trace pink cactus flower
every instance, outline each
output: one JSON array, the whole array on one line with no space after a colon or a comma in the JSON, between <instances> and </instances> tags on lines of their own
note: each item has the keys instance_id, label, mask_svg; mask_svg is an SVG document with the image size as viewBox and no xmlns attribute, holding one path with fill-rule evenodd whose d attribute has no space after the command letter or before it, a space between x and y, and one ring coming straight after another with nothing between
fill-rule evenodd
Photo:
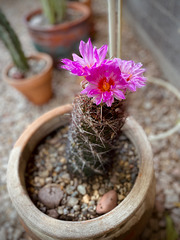
<instances>
[{"instance_id":1,"label":"pink cactus flower","mask_svg":"<svg viewBox=\"0 0 180 240\"><path fill-rule=\"evenodd\" d=\"M100 66L105 60L106 62L105 57L108 49L107 45L103 45L101 48L97 49L97 48L92 46L92 45L90 38L86 44L84 41L81 41L80 43L79 50L82 57L82 58L75 54L72 54L73 58L73 61L68 59L62 59L62 63L66 64L61 67L63 68L70 71L72 74L80 76L85 76L89 75L89 71L91 68Z\"/></svg>"},{"instance_id":2,"label":"pink cactus flower","mask_svg":"<svg viewBox=\"0 0 180 240\"><path fill-rule=\"evenodd\" d=\"M107 62L107 63L95 68L90 69L90 73L86 78L87 82L85 88L81 93L82 94L87 94L87 96L91 98L92 97L94 102L97 106L98 105L103 102L109 107L111 106L114 101L114 97L115 98L119 100L125 99L124 90L128 84L121 76L121 72L118 66L117 66L111 61L112 62Z\"/></svg>"},{"instance_id":3,"label":"pink cactus flower","mask_svg":"<svg viewBox=\"0 0 180 240\"><path fill-rule=\"evenodd\" d=\"M109 107L111 106L115 99L121 100L125 98L125 94L128 89L133 92L136 91L136 88L140 88L145 85L146 79L143 75L145 69L141 68L143 64L130 61L122 60L118 58L111 59L105 59L107 51L107 45L103 45L102 47L98 49L92 46L90 38L87 43L81 41L80 43L79 50L82 57L80 57L73 53L73 61L67 59L63 59L64 66L61 67L68 70L73 74L80 76L84 76L84 79L81 84L83 90L80 94L86 94L88 97L93 98L94 103L97 105L104 103Z\"/></svg>"},{"instance_id":4,"label":"pink cactus flower","mask_svg":"<svg viewBox=\"0 0 180 240\"><path fill-rule=\"evenodd\" d=\"M129 61L123 60L116 58L113 60L116 62L120 69L122 77L123 77L128 84L127 87L127 89L133 92L136 91L136 88L140 88L144 86L147 79L143 75L143 74L145 71L146 70L142 68L141 69L142 65L141 63L137 63L137 64L133 61Z\"/></svg>"}]
</instances>

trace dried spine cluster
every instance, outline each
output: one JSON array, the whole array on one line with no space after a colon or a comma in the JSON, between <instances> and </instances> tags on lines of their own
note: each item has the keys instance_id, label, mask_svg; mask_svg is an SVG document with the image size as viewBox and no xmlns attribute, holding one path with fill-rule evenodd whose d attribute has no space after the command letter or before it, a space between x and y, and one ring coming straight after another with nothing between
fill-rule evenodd
<instances>
[{"instance_id":1,"label":"dried spine cluster","mask_svg":"<svg viewBox=\"0 0 180 240\"><path fill-rule=\"evenodd\" d=\"M85 96L81 95L75 98L74 103L72 115L72 120L69 131L68 136L67 157L71 171L83 177L87 177L96 174L105 174L109 164L109 160L111 160L110 153L112 154L113 146L113 141L118 135L125 121L124 105L124 101L115 100L111 107L107 107L104 103L98 106L91 101L93 100Z\"/></svg>"}]
</instances>

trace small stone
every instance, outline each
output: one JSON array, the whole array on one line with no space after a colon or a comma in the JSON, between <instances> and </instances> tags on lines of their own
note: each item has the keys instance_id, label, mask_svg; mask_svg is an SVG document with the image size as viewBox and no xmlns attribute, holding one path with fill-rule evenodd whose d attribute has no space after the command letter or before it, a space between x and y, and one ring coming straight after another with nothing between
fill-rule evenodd
<instances>
[{"instance_id":1,"label":"small stone","mask_svg":"<svg viewBox=\"0 0 180 240\"><path fill-rule=\"evenodd\" d=\"M70 175L67 173L63 173L61 176L61 177L63 180L67 180L70 181Z\"/></svg>"},{"instance_id":2,"label":"small stone","mask_svg":"<svg viewBox=\"0 0 180 240\"><path fill-rule=\"evenodd\" d=\"M47 184L51 184L53 180L52 177L49 177L45 179L45 183Z\"/></svg>"},{"instance_id":3,"label":"small stone","mask_svg":"<svg viewBox=\"0 0 180 240\"><path fill-rule=\"evenodd\" d=\"M39 183L41 187L44 186L45 182L44 178L39 178Z\"/></svg>"},{"instance_id":4,"label":"small stone","mask_svg":"<svg viewBox=\"0 0 180 240\"><path fill-rule=\"evenodd\" d=\"M101 195L101 196L105 194L105 188L100 188L99 191L99 195Z\"/></svg>"},{"instance_id":5,"label":"small stone","mask_svg":"<svg viewBox=\"0 0 180 240\"><path fill-rule=\"evenodd\" d=\"M76 189L78 185L78 181L77 178L74 178L74 186Z\"/></svg>"},{"instance_id":6,"label":"small stone","mask_svg":"<svg viewBox=\"0 0 180 240\"><path fill-rule=\"evenodd\" d=\"M90 196L87 194L83 196L82 200L83 202L88 204L90 200Z\"/></svg>"},{"instance_id":7,"label":"small stone","mask_svg":"<svg viewBox=\"0 0 180 240\"><path fill-rule=\"evenodd\" d=\"M47 211L47 215L53 218L57 219L59 216L59 215L56 209L51 209Z\"/></svg>"},{"instance_id":8,"label":"small stone","mask_svg":"<svg viewBox=\"0 0 180 240\"><path fill-rule=\"evenodd\" d=\"M94 206L91 206L88 208L88 212L92 214L94 214L96 209L94 209Z\"/></svg>"},{"instance_id":9,"label":"small stone","mask_svg":"<svg viewBox=\"0 0 180 240\"><path fill-rule=\"evenodd\" d=\"M67 185L66 189L66 193L69 195L71 195L73 193L74 187L75 186Z\"/></svg>"},{"instance_id":10,"label":"small stone","mask_svg":"<svg viewBox=\"0 0 180 240\"><path fill-rule=\"evenodd\" d=\"M111 177L110 182L114 184L118 184L119 180L117 176L115 174Z\"/></svg>"},{"instance_id":11,"label":"small stone","mask_svg":"<svg viewBox=\"0 0 180 240\"><path fill-rule=\"evenodd\" d=\"M65 215L67 215L69 212L67 208L64 208L63 213Z\"/></svg>"},{"instance_id":12,"label":"small stone","mask_svg":"<svg viewBox=\"0 0 180 240\"><path fill-rule=\"evenodd\" d=\"M83 216L85 216L86 218L88 210L87 209L83 209L82 212Z\"/></svg>"},{"instance_id":13,"label":"small stone","mask_svg":"<svg viewBox=\"0 0 180 240\"><path fill-rule=\"evenodd\" d=\"M43 178L45 178L49 176L49 171L48 170L44 170L46 171L39 172L39 176Z\"/></svg>"},{"instance_id":14,"label":"small stone","mask_svg":"<svg viewBox=\"0 0 180 240\"><path fill-rule=\"evenodd\" d=\"M77 198L73 197L69 197L67 203L68 206L73 207L78 204L79 200Z\"/></svg>"},{"instance_id":15,"label":"small stone","mask_svg":"<svg viewBox=\"0 0 180 240\"><path fill-rule=\"evenodd\" d=\"M86 189L84 185L78 185L77 189L78 191L81 195L85 195L86 193Z\"/></svg>"},{"instance_id":16,"label":"small stone","mask_svg":"<svg viewBox=\"0 0 180 240\"><path fill-rule=\"evenodd\" d=\"M58 207L58 204L59 206L61 200L63 197L63 193L60 188L60 186L55 184L50 184L52 185L47 185L40 189L39 194L38 192L38 197L39 201L43 203L46 207L50 208L54 208Z\"/></svg>"},{"instance_id":17,"label":"small stone","mask_svg":"<svg viewBox=\"0 0 180 240\"><path fill-rule=\"evenodd\" d=\"M118 195L118 200L120 201L124 200L125 196L121 194Z\"/></svg>"},{"instance_id":18,"label":"small stone","mask_svg":"<svg viewBox=\"0 0 180 240\"><path fill-rule=\"evenodd\" d=\"M46 211L46 207L41 207L39 208L44 214Z\"/></svg>"},{"instance_id":19,"label":"small stone","mask_svg":"<svg viewBox=\"0 0 180 240\"><path fill-rule=\"evenodd\" d=\"M60 160L61 163L64 164L66 163L66 160L63 156Z\"/></svg>"},{"instance_id":20,"label":"small stone","mask_svg":"<svg viewBox=\"0 0 180 240\"><path fill-rule=\"evenodd\" d=\"M57 166L54 171L57 173L59 173L61 169L61 167L59 166Z\"/></svg>"},{"instance_id":21,"label":"small stone","mask_svg":"<svg viewBox=\"0 0 180 240\"><path fill-rule=\"evenodd\" d=\"M97 199L99 197L99 193L96 189L93 194Z\"/></svg>"},{"instance_id":22,"label":"small stone","mask_svg":"<svg viewBox=\"0 0 180 240\"><path fill-rule=\"evenodd\" d=\"M128 175L127 173L126 178L129 182L131 179L131 175L129 174Z\"/></svg>"},{"instance_id":23,"label":"small stone","mask_svg":"<svg viewBox=\"0 0 180 240\"><path fill-rule=\"evenodd\" d=\"M77 197L78 196L78 192L76 191L74 191L71 196L73 197Z\"/></svg>"},{"instance_id":24,"label":"small stone","mask_svg":"<svg viewBox=\"0 0 180 240\"><path fill-rule=\"evenodd\" d=\"M89 205L92 206L96 205L95 204L95 202L96 201L93 200L89 201Z\"/></svg>"},{"instance_id":25,"label":"small stone","mask_svg":"<svg viewBox=\"0 0 180 240\"><path fill-rule=\"evenodd\" d=\"M46 167L49 172L51 172L53 170L53 166L51 164L47 164Z\"/></svg>"},{"instance_id":26,"label":"small stone","mask_svg":"<svg viewBox=\"0 0 180 240\"><path fill-rule=\"evenodd\" d=\"M95 183L95 185L94 183L92 187L93 189L94 190L98 190L100 186L100 184L99 183Z\"/></svg>"},{"instance_id":27,"label":"small stone","mask_svg":"<svg viewBox=\"0 0 180 240\"><path fill-rule=\"evenodd\" d=\"M101 214L106 213L110 211L117 206L117 195L116 191L112 190L110 190L110 191L103 195L103 197L99 200L96 208L96 212L99 214Z\"/></svg>"},{"instance_id":28,"label":"small stone","mask_svg":"<svg viewBox=\"0 0 180 240\"><path fill-rule=\"evenodd\" d=\"M57 210L58 214L62 215L64 212L64 206L59 206Z\"/></svg>"},{"instance_id":29,"label":"small stone","mask_svg":"<svg viewBox=\"0 0 180 240\"><path fill-rule=\"evenodd\" d=\"M79 211L80 209L80 205L74 205L73 207L74 211Z\"/></svg>"}]
</instances>

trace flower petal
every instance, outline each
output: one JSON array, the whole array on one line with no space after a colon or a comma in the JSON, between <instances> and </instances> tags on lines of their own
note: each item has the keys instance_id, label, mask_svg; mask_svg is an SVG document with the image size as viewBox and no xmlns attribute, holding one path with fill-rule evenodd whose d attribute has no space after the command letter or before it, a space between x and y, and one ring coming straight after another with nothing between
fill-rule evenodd
<instances>
[{"instance_id":1,"label":"flower petal","mask_svg":"<svg viewBox=\"0 0 180 240\"><path fill-rule=\"evenodd\" d=\"M116 89L114 90L113 91L114 95L117 99L122 100L120 99L125 99L125 95L124 94L121 90Z\"/></svg>"}]
</instances>

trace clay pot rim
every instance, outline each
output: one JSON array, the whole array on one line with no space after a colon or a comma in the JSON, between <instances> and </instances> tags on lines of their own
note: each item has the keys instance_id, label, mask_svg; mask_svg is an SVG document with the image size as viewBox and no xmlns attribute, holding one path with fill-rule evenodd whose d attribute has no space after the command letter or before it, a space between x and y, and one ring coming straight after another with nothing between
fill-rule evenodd
<instances>
[{"instance_id":1,"label":"clay pot rim","mask_svg":"<svg viewBox=\"0 0 180 240\"><path fill-rule=\"evenodd\" d=\"M53 25L48 26L50 27L44 28L38 26L34 26L30 25L29 20L35 15L42 12L42 10L41 9L37 9L29 13L24 17L24 21L26 25L30 30L40 32L50 32L61 31L66 30L79 24L80 24L90 18L91 12L90 8L85 5L85 4L78 2L70 2L69 4L68 2L68 7L83 13L83 16L80 17L74 20L54 25Z\"/></svg>"},{"instance_id":2,"label":"clay pot rim","mask_svg":"<svg viewBox=\"0 0 180 240\"><path fill-rule=\"evenodd\" d=\"M4 69L2 75L3 75L3 79L9 84L13 84L15 86L19 86L23 84L24 85L28 84L33 81L36 81L36 79L41 77L46 74L49 70L53 68L53 62L52 57L45 53L35 53L27 57L27 59L44 59L46 62L46 64L42 71L39 73L27 78L25 78L21 80L14 79L9 77L8 74L9 70L15 65L12 63L8 64Z\"/></svg>"},{"instance_id":3,"label":"clay pot rim","mask_svg":"<svg viewBox=\"0 0 180 240\"><path fill-rule=\"evenodd\" d=\"M154 179L152 152L151 147L147 138L142 128L132 117L128 117L124 126L123 130L129 137L133 131L133 134L138 138L133 143L139 148L141 156L143 160L135 183L131 191L125 199L116 207L112 211L91 220L73 222L54 219L41 212L32 202L18 177L20 173L19 168L19 161L24 148L33 135L37 132L42 125L47 124L50 119L57 117L61 114L68 114L72 109L72 105L63 105L65 106L58 107L46 113L36 120L25 130L16 143L11 153L8 165L7 178L7 185L10 196L20 217L24 219L25 224L33 226L44 234L47 234L53 238L55 233L58 236L64 236L64 239L78 239L79 236L84 237L96 236L103 233L107 233L118 227L122 228L127 220L135 216L136 213L142 205L151 182ZM28 215L24 206L28 207L30 211ZM14 172L14 177L12 176L12 172ZM78 226L81 231L78 231ZM45 228L44 226L51 226Z\"/></svg>"}]
</instances>

